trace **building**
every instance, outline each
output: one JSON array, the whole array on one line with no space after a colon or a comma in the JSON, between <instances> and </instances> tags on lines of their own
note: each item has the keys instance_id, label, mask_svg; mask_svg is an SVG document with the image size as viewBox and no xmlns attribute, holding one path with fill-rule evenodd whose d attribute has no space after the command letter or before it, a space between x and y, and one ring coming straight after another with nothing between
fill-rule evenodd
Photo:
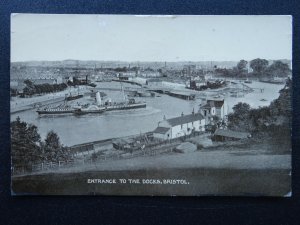
<instances>
[{"instance_id":1,"label":"building","mask_svg":"<svg viewBox=\"0 0 300 225\"><path fill-rule=\"evenodd\" d=\"M204 117L215 116L216 116L216 107L213 101L209 102L206 103L206 104L201 107L201 111Z\"/></svg>"},{"instance_id":2,"label":"building","mask_svg":"<svg viewBox=\"0 0 300 225\"><path fill-rule=\"evenodd\" d=\"M147 83L147 79L145 78L137 77L135 77L130 80L132 81L139 84L144 85L148 84Z\"/></svg>"},{"instance_id":3,"label":"building","mask_svg":"<svg viewBox=\"0 0 300 225\"><path fill-rule=\"evenodd\" d=\"M200 107L200 111L201 113L204 117L217 116L218 118L223 120L228 113L227 105L225 100L223 99L207 99L209 100L205 100L203 104Z\"/></svg>"},{"instance_id":4,"label":"building","mask_svg":"<svg viewBox=\"0 0 300 225\"><path fill-rule=\"evenodd\" d=\"M133 78L137 76L137 73L134 71L130 71L126 72L122 72L117 75L120 80L130 80L130 78Z\"/></svg>"},{"instance_id":5,"label":"building","mask_svg":"<svg viewBox=\"0 0 300 225\"><path fill-rule=\"evenodd\" d=\"M144 70L142 71L138 70L138 75L142 77L148 78L152 78L161 77L161 73L157 71L148 70Z\"/></svg>"},{"instance_id":6,"label":"building","mask_svg":"<svg viewBox=\"0 0 300 225\"><path fill-rule=\"evenodd\" d=\"M170 82L166 81L162 81L162 86L166 87L167 88L174 88L178 90L178 89L182 89L184 90L186 86L186 84L184 83Z\"/></svg>"},{"instance_id":7,"label":"building","mask_svg":"<svg viewBox=\"0 0 300 225\"><path fill-rule=\"evenodd\" d=\"M251 134L246 132L241 132L229 130L219 129L217 129L214 134L213 139L215 141L238 141L236 140L246 139L251 137Z\"/></svg>"},{"instance_id":8,"label":"building","mask_svg":"<svg viewBox=\"0 0 300 225\"><path fill-rule=\"evenodd\" d=\"M187 115L183 115L183 114L179 117L172 118L170 119L163 119L165 120L159 122L158 126L153 132L153 137L159 139L167 140L176 138L192 134L194 132L198 132L205 131L205 118L199 113L194 113Z\"/></svg>"},{"instance_id":9,"label":"building","mask_svg":"<svg viewBox=\"0 0 300 225\"><path fill-rule=\"evenodd\" d=\"M186 86L190 88L191 89L198 89L202 87L202 86L206 86L207 84L206 82L202 80L198 80L194 79L195 80L191 80L186 83Z\"/></svg>"}]
</instances>

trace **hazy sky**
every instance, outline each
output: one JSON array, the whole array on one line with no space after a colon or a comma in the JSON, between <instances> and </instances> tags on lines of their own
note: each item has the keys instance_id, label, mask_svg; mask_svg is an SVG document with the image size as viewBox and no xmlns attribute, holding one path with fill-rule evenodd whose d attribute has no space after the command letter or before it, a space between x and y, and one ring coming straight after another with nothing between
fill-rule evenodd
<instances>
[{"instance_id":1,"label":"hazy sky","mask_svg":"<svg viewBox=\"0 0 300 225\"><path fill-rule=\"evenodd\" d=\"M17 14L11 14L11 61L43 60L63 60L67 59L90 60L151 61L221 61L245 59L250 60L255 58L278 59L292 59L292 18L288 16L160 16L97 15Z\"/></svg>"}]
</instances>

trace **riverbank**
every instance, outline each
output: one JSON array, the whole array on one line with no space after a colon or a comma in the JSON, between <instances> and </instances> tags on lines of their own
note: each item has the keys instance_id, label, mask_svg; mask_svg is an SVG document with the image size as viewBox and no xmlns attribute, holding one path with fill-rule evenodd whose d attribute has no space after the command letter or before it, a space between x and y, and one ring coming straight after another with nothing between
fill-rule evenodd
<instances>
[{"instance_id":1,"label":"riverbank","mask_svg":"<svg viewBox=\"0 0 300 225\"><path fill-rule=\"evenodd\" d=\"M25 98L15 97L11 97L10 104L10 113L13 114L24 111L33 109L39 104L44 105L51 104L63 101L65 98L66 94L71 94L73 95L78 93L78 91L83 92L87 90L87 86L81 86L83 87L79 87L79 89L70 87L66 90L54 93L50 93L41 95L36 95L31 97Z\"/></svg>"}]
</instances>

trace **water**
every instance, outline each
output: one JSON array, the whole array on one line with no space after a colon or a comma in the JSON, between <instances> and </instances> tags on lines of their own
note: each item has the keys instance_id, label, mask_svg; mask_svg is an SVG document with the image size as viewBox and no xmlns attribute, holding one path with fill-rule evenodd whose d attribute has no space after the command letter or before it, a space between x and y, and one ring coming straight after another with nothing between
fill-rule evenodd
<instances>
[{"instance_id":1,"label":"water","mask_svg":"<svg viewBox=\"0 0 300 225\"><path fill-rule=\"evenodd\" d=\"M38 128L42 138L45 138L47 132L53 130L58 134L62 143L68 146L86 142L137 134L154 130L163 117L170 118L180 116L182 112L185 114L190 114L193 108L198 111L201 100L189 101L183 100L165 95L159 95L162 97L148 98L136 98L137 101L143 101L147 102L147 108L121 111L116 111L106 112L100 115L94 114L89 114L81 116L65 115L57 116L40 116L33 110L24 111L11 115L11 120L15 120L17 116L29 123L35 124ZM251 87L264 88L264 94L257 90L254 92L246 95L243 98L225 97L230 111L235 104L239 102L247 102L253 107L264 106L269 105L271 101L275 99L279 96L278 92L284 85L279 85L256 82L247 85ZM122 98L120 92L112 91L105 91L111 99L118 99ZM116 87L120 87L120 84L112 83ZM263 98L268 101L260 101Z\"/></svg>"},{"instance_id":2,"label":"water","mask_svg":"<svg viewBox=\"0 0 300 225\"><path fill-rule=\"evenodd\" d=\"M252 88L254 88L254 92L245 95L244 97L240 98L229 97L226 99L229 107L229 112L233 111L232 110L232 107L238 103L239 102L245 102L249 104L252 108L256 108L260 106L269 106L271 102L279 97L279 91L285 86L283 85L266 83L258 82L255 81L250 84L245 84L248 86ZM260 89L264 89L264 93L261 93ZM261 101L262 99L267 100L265 101Z\"/></svg>"}]
</instances>

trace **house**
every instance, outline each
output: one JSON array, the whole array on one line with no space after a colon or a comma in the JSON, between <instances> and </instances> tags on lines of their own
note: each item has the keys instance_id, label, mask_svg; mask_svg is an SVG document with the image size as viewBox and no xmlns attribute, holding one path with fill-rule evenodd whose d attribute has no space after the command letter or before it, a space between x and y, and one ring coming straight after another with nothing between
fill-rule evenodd
<instances>
[{"instance_id":1,"label":"house","mask_svg":"<svg viewBox=\"0 0 300 225\"><path fill-rule=\"evenodd\" d=\"M204 117L215 116L216 114L216 107L213 101L206 103L205 105L201 106L201 111Z\"/></svg>"},{"instance_id":2,"label":"house","mask_svg":"<svg viewBox=\"0 0 300 225\"><path fill-rule=\"evenodd\" d=\"M200 106L200 111L203 116L208 117L213 116L217 116L218 118L223 120L228 113L226 101L223 99L208 99L210 100L205 100L203 104L201 105Z\"/></svg>"},{"instance_id":3,"label":"house","mask_svg":"<svg viewBox=\"0 0 300 225\"><path fill-rule=\"evenodd\" d=\"M199 113L193 113L188 115L184 115L182 114L181 116L169 119L163 119L165 120L159 122L157 127L153 132L153 137L159 139L167 140L176 138L192 134L192 132L199 131L197 132L205 131L205 119L203 115Z\"/></svg>"},{"instance_id":4,"label":"house","mask_svg":"<svg viewBox=\"0 0 300 225\"><path fill-rule=\"evenodd\" d=\"M251 134L246 132L242 132L229 130L221 129L217 129L214 134L213 136L213 140L216 141L235 141L243 139L246 139L251 137Z\"/></svg>"},{"instance_id":5,"label":"house","mask_svg":"<svg viewBox=\"0 0 300 225\"><path fill-rule=\"evenodd\" d=\"M155 71L144 71L140 73L140 76L148 78L149 77L160 77L161 76L159 72Z\"/></svg>"}]
</instances>

